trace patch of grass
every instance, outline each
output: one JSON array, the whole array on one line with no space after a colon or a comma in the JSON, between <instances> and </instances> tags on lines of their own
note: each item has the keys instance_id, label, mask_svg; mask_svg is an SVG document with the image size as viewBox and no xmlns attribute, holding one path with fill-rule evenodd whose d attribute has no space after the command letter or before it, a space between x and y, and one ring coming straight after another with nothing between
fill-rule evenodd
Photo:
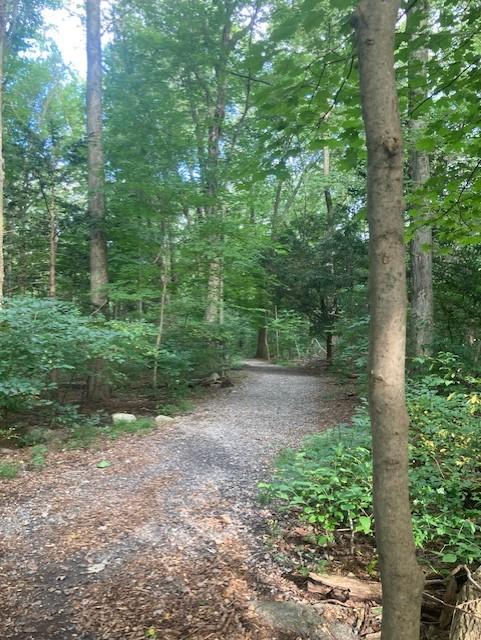
<instances>
[{"instance_id":1,"label":"patch of grass","mask_svg":"<svg viewBox=\"0 0 481 640\"><path fill-rule=\"evenodd\" d=\"M69 436L66 443L67 449L85 449L90 448L101 433L98 425L91 422L86 422L75 425L69 429Z\"/></svg>"},{"instance_id":2,"label":"patch of grass","mask_svg":"<svg viewBox=\"0 0 481 640\"><path fill-rule=\"evenodd\" d=\"M154 421L150 418L141 418L134 421L119 421L112 425L105 428L103 433L108 437L115 440L125 434L138 434L150 431L155 427Z\"/></svg>"},{"instance_id":3,"label":"patch of grass","mask_svg":"<svg viewBox=\"0 0 481 640\"><path fill-rule=\"evenodd\" d=\"M39 444L32 447L31 452L31 457L30 464L34 469L39 470L43 469L45 465L46 461L46 456L48 449L46 445Z\"/></svg>"},{"instance_id":4,"label":"patch of grass","mask_svg":"<svg viewBox=\"0 0 481 640\"><path fill-rule=\"evenodd\" d=\"M0 462L0 478L8 480L9 479L13 479L17 477L19 471L18 466L13 463L4 461L5 462Z\"/></svg>"},{"instance_id":5,"label":"patch of grass","mask_svg":"<svg viewBox=\"0 0 481 640\"><path fill-rule=\"evenodd\" d=\"M26 447L42 445L52 440L52 431L49 429L40 427L36 427L19 436L19 446Z\"/></svg>"},{"instance_id":6,"label":"patch of grass","mask_svg":"<svg viewBox=\"0 0 481 640\"><path fill-rule=\"evenodd\" d=\"M173 416L193 410L194 404L190 400L186 399L180 399L174 403L168 403L157 406L158 413L162 415Z\"/></svg>"}]
</instances>

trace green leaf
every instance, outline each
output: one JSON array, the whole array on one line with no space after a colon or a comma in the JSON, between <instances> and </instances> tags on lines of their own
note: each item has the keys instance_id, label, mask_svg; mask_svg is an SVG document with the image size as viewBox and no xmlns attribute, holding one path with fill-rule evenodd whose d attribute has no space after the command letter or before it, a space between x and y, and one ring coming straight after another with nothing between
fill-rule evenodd
<instances>
[{"instance_id":1,"label":"green leaf","mask_svg":"<svg viewBox=\"0 0 481 640\"><path fill-rule=\"evenodd\" d=\"M98 468L103 469L107 468L111 466L111 462L105 459L103 459L97 463L96 466Z\"/></svg>"},{"instance_id":2,"label":"green leaf","mask_svg":"<svg viewBox=\"0 0 481 640\"><path fill-rule=\"evenodd\" d=\"M442 556L442 561L446 563L450 563L451 564L456 562L457 558L457 557L455 554L451 553L447 553Z\"/></svg>"}]
</instances>

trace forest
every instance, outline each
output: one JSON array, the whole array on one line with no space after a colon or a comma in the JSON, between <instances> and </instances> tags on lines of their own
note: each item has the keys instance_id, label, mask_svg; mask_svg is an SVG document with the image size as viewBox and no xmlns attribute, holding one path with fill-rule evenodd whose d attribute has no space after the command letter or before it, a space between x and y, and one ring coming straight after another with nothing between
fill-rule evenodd
<instances>
[{"instance_id":1,"label":"forest","mask_svg":"<svg viewBox=\"0 0 481 640\"><path fill-rule=\"evenodd\" d=\"M16 639L196 639L351 638L476 640L481 637L481 204L481 2L469 0L0 0L0 500L4 526L15 506L44 494L66 496L82 475L62 476L63 468L99 470L99 505L114 479L113 449L125 457L122 469L169 437L191 437L197 402L224 417L223 402L233 402L217 447L223 449L231 428L237 458L255 456L255 429L268 428L278 414L279 433L264 436L273 448L263 450L249 479L255 495L238 499L272 514L263 523L273 556L281 557L312 608L299 614L307 625L316 602L347 611L355 587L322 582L322 576L349 577L367 586L382 582L382 604L372 591L353 607L357 621L347 635L295 628L267 632L244 613L227 613L217 627L202 622L204 599L193 600L194 622L180 624L172 612L158 616L132 605L128 622L85 621L77 611L46 625L48 609L16 619L17 599L0 616L1 637ZM64 16L76 19L84 45L85 72L66 61L58 35ZM318 387L296 387L305 380L327 389L316 407L328 407L322 431L308 407ZM248 389L253 431L241 431L243 389ZM26 581L34 594L50 584L40 568ZM88 592L93 612L103 598Z\"/></svg>"}]
</instances>

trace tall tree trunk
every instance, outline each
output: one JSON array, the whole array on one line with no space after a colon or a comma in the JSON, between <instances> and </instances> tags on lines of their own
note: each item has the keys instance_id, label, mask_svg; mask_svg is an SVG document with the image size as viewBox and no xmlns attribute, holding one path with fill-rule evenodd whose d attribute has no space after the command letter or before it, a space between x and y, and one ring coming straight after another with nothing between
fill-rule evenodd
<instances>
[{"instance_id":1,"label":"tall tree trunk","mask_svg":"<svg viewBox=\"0 0 481 640\"><path fill-rule=\"evenodd\" d=\"M5 271L4 262L4 235L5 231L4 214L4 177L5 173L3 149L3 97L4 75L4 62L6 34L6 0L0 0L0 308L3 304Z\"/></svg>"},{"instance_id":2,"label":"tall tree trunk","mask_svg":"<svg viewBox=\"0 0 481 640\"><path fill-rule=\"evenodd\" d=\"M208 137L206 171L206 186L209 199L208 214L213 218L220 217L220 211L218 202L219 188L219 168L220 146L222 135L222 129L225 118L227 67L228 58L232 48L232 16L229 12L221 34L220 51L220 56L215 66L214 71L216 83L215 97ZM218 245L218 255L214 256L209 265L208 290L208 302L205 314L206 321L221 323L223 318L223 288L222 255ZM221 244L218 237L213 237L212 242L217 245Z\"/></svg>"},{"instance_id":3,"label":"tall tree trunk","mask_svg":"<svg viewBox=\"0 0 481 640\"><path fill-rule=\"evenodd\" d=\"M411 303L413 322L412 331L414 355L418 356L428 355L431 351L433 324L432 244L432 230L430 226L424 226L415 231L410 248L411 264L412 298ZM413 191L422 188L430 176L430 163L428 153L416 149L417 138L424 127L424 123L421 116L412 116L409 122L410 134L410 148L409 161L411 184ZM426 48L418 48L411 56L409 67L409 92L410 112L425 98L426 91L417 80L426 77L426 65L428 61L429 53ZM427 27L428 7L426 0L422 0L411 5L408 15L408 29L417 24L421 13L420 29ZM412 33L410 37L415 38L419 33Z\"/></svg>"},{"instance_id":4,"label":"tall tree trunk","mask_svg":"<svg viewBox=\"0 0 481 640\"><path fill-rule=\"evenodd\" d=\"M370 301L369 406L372 426L375 528L383 590L382 640L418 640L423 577L416 560L409 497L408 464L408 434L409 422L405 399L405 359L407 302L403 212L403 160L402 137L394 69L394 35L400 0L361 0L355 15L358 46L362 109L366 133L368 156L367 202L370 239L369 245Z\"/></svg>"},{"instance_id":5,"label":"tall tree trunk","mask_svg":"<svg viewBox=\"0 0 481 640\"><path fill-rule=\"evenodd\" d=\"M90 239L90 295L92 305L96 311L107 312L107 288L108 282L107 259L107 247L104 229L105 206L104 193L104 169L102 127L102 65L100 0L86 0L87 34L87 124L88 148L88 204L91 234Z\"/></svg>"},{"instance_id":6,"label":"tall tree trunk","mask_svg":"<svg viewBox=\"0 0 481 640\"><path fill-rule=\"evenodd\" d=\"M324 147L323 152L323 175L326 180L324 192L326 207L326 227L328 238L332 239L335 229L335 214L331 191L328 183L328 179L330 175L330 152L328 147ZM335 295L331 295L326 297L325 303L327 315L327 320L329 325L325 333L326 363L329 367L332 363L334 346L333 326L337 312L337 300ZM335 289L334 279L335 275L335 253L332 249L329 268L331 277L333 282L333 288Z\"/></svg>"},{"instance_id":7,"label":"tall tree trunk","mask_svg":"<svg viewBox=\"0 0 481 640\"><path fill-rule=\"evenodd\" d=\"M276 238L278 232L281 197L284 181L278 177L276 186L273 207L271 221L271 234L272 238Z\"/></svg>"},{"instance_id":8,"label":"tall tree trunk","mask_svg":"<svg viewBox=\"0 0 481 640\"><path fill-rule=\"evenodd\" d=\"M90 300L95 312L108 315L108 302L107 291L108 281L107 258L107 246L104 229L105 208L103 143L102 134L102 65L100 0L86 0L87 40L87 126L88 148L88 204L90 228ZM103 360L97 358L92 364L92 370L87 383L87 394L90 401L99 401L105 399L109 394L109 388L104 379L105 364Z\"/></svg>"},{"instance_id":9,"label":"tall tree trunk","mask_svg":"<svg viewBox=\"0 0 481 640\"><path fill-rule=\"evenodd\" d=\"M54 298L56 297L56 265L57 253L58 231L58 223L56 203L55 185L52 185L50 208L50 241L49 264L49 297Z\"/></svg>"},{"instance_id":10,"label":"tall tree trunk","mask_svg":"<svg viewBox=\"0 0 481 640\"><path fill-rule=\"evenodd\" d=\"M256 359L269 360L270 358L269 348L268 341L268 330L266 326L258 328L258 337L256 355Z\"/></svg>"},{"instance_id":11,"label":"tall tree trunk","mask_svg":"<svg viewBox=\"0 0 481 640\"><path fill-rule=\"evenodd\" d=\"M206 321L210 323L215 323L222 324L221 320L223 315L222 306L223 287L222 264L220 258L214 258L209 265L209 273L207 297L207 306L205 316Z\"/></svg>"}]
</instances>

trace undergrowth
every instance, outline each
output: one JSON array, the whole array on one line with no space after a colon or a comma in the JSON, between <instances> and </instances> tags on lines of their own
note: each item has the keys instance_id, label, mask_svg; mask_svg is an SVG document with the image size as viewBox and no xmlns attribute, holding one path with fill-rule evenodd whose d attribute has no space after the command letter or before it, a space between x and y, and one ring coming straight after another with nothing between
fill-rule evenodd
<instances>
[{"instance_id":1,"label":"undergrowth","mask_svg":"<svg viewBox=\"0 0 481 640\"><path fill-rule=\"evenodd\" d=\"M410 453L411 463L410 477L415 545L424 551L424 558L433 564L472 563L481 557L481 471L480 467L481 441L479 437L479 397L472 393L454 392L447 396L433 390L429 383L412 386L408 396L408 406L411 419ZM374 546L370 421L366 408L362 407L356 412L351 426L342 425L326 432L308 437L298 451L285 451L278 459L273 481L260 484L263 498L279 502L280 508L292 512L315 528L318 546L334 545L337 530L342 529L370 538Z\"/></svg>"},{"instance_id":2,"label":"undergrowth","mask_svg":"<svg viewBox=\"0 0 481 640\"><path fill-rule=\"evenodd\" d=\"M10 462L4 461L0 463L0 478L5 480L12 479L17 477L19 471L18 466Z\"/></svg>"}]
</instances>

